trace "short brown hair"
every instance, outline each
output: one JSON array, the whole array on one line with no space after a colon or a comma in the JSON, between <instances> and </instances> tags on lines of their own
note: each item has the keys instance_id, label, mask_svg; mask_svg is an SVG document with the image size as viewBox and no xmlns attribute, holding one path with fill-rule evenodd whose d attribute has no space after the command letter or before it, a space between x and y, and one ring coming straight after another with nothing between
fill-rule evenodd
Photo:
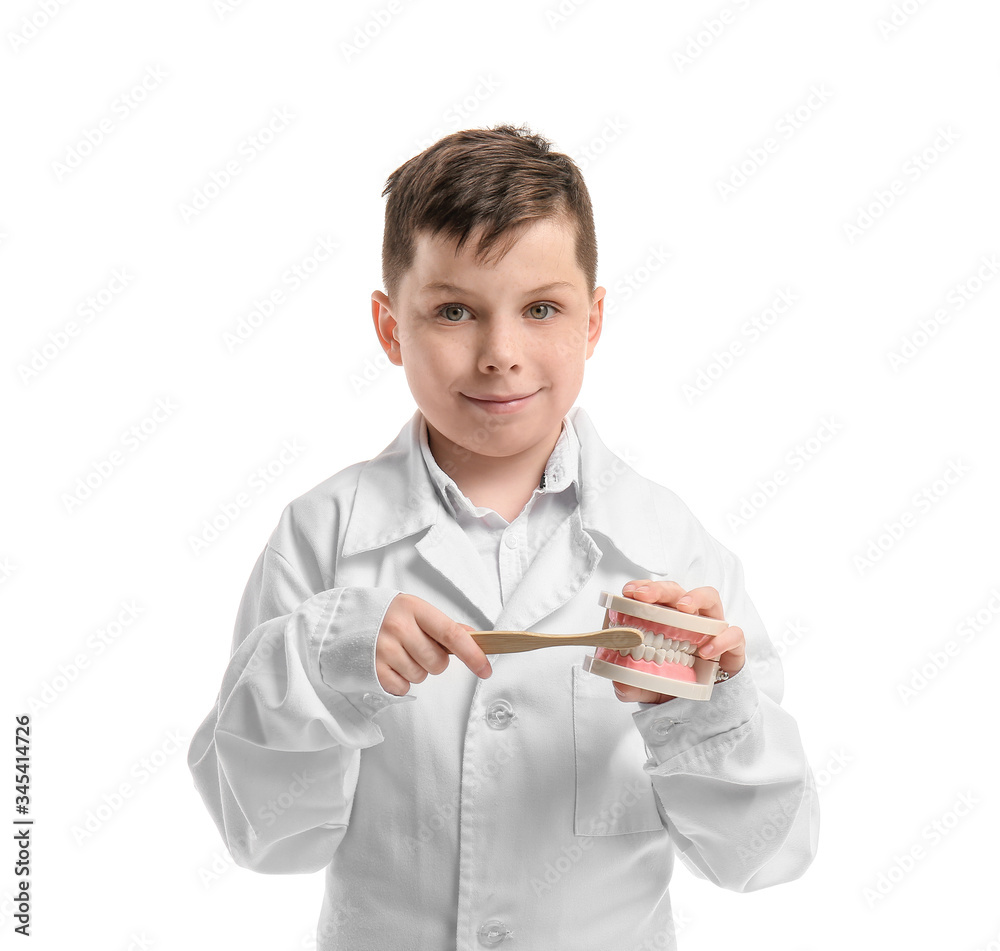
<instances>
[{"instance_id":1,"label":"short brown hair","mask_svg":"<svg viewBox=\"0 0 1000 951\"><path fill-rule=\"evenodd\" d=\"M506 239L496 258L501 259L517 239L517 226L538 218L562 218L576 225L576 260L588 281L591 295L596 287L597 245L590 197L579 168L568 155L551 151L551 142L525 127L502 124L486 129L469 129L448 134L391 173L381 196L387 196L382 254L382 275L388 297L394 299L406 271L413 265L416 233L442 234L457 240L458 250L480 224L484 229L475 257L482 264L502 238Z\"/></svg>"}]
</instances>

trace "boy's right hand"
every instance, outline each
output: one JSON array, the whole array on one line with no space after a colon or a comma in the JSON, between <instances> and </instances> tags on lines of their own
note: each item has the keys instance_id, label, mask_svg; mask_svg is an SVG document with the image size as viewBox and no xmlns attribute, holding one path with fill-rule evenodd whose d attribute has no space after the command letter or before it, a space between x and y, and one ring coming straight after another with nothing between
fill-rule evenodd
<instances>
[{"instance_id":1,"label":"boy's right hand","mask_svg":"<svg viewBox=\"0 0 1000 951\"><path fill-rule=\"evenodd\" d=\"M428 673L440 674L448 667L449 654L441 648L443 644L478 676L488 678L492 672L487 656L469 634L476 628L454 621L428 602L416 596L400 592L392 599L384 617L376 639L376 672L379 683L387 693L402 697L407 693L411 684L423 682Z\"/></svg>"}]
</instances>

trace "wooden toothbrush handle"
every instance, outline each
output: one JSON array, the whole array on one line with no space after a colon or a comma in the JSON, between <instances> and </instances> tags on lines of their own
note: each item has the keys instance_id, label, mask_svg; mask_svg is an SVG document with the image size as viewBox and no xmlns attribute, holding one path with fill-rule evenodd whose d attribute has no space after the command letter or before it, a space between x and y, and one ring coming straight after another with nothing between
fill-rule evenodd
<instances>
[{"instance_id":1,"label":"wooden toothbrush handle","mask_svg":"<svg viewBox=\"0 0 1000 951\"><path fill-rule=\"evenodd\" d=\"M641 635L633 628L611 628L580 634L548 634L526 631L479 631L469 632L485 654L493 654L519 652L554 646L604 646L622 648L635 646L642 641Z\"/></svg>"}]
</instances>

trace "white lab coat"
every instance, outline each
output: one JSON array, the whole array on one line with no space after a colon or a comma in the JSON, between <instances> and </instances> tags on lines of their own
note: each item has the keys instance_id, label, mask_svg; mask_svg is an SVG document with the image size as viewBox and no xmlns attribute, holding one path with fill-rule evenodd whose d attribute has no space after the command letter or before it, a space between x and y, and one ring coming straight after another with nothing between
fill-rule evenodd
<instances>
[{"instance_id":1,"label":"white lab coat","mask_svg":"<svg viewBox=\"0 0 1000 951\"><path fill-rule=\"evenodd\" d=\"M603 444L582 407L566 414L579 440L580 503L543 546L498 614L478 553L442 504L419 452L419 409L380 455L342 470L288 505L252 572L238 612L232 654L216 704L195 734L187 757L197 787L237 864L268 874L326 870L326 890L316 938L321 951L408 949L475 951L494 945L528 951L628 951L640 947L675 948L668 888L675 850L693 871L727 889L748 891L797 878L813 860L818 833L818 800L795 722L782 707L781 665L744 587L740 560L708 534L676 494L639 475ZM600 629L604 614L597 597L635 578L675 580L685 589L711 584L722 594L725 619L745 631L749 663L705 702L675 699L662 704L622 703L610 682L581 670L587 648L563 647L490 656L493 675L481 681L457 658L400 697L383 691L373 668L376 639L384 612L398 591L414 594L475 629L517 629L564 633Z\"/></svg>"}]
</instances>

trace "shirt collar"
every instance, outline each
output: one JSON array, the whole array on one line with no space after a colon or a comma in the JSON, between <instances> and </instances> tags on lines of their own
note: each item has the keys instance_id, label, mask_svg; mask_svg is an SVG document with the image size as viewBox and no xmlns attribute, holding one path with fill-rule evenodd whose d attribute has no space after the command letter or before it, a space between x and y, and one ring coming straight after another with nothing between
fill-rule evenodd
<instances>
[{"instance_id":1,"label":"shirt collar","mask_svg":"<svg viewBox=\"0 0 1000 951\"><path fill-rule=\"evenodd\" d=\"M669 491L644 478L605 446L584 409L576 405L566 414L564 428L546 467L546 488L577 484L583 530L600 532L625 557L648 573L667 574L668 562L663 532L671 511ZM343 557L385 546L436 523L441 507L439 490L430 475L421 448L422 415L418 408L392 442L373 458L361 465L357 488L344 536ZM564 436L567 440L559 455L556 450ZM577 449L571 452L574 437Z\"/></svg>"},{"instance_id":2,"label":"shirt collar","mask_svg":"<svg viewBox=\"0 0 1000 951\"><path fill-rule=\"evenodd\" d=\"M539 491L545 493L558 493L575 484L579 498L579 465L580 443L571 421L564 417L560 434L547 462L540 481ZM460 511L479 517L483 514L460 489L452 478L440 468L429 447L426 419L419 411L418 433L420 450L429 476L439 493L440 497L453 516L457 518Z\"/></svg>"}]
</instances>

